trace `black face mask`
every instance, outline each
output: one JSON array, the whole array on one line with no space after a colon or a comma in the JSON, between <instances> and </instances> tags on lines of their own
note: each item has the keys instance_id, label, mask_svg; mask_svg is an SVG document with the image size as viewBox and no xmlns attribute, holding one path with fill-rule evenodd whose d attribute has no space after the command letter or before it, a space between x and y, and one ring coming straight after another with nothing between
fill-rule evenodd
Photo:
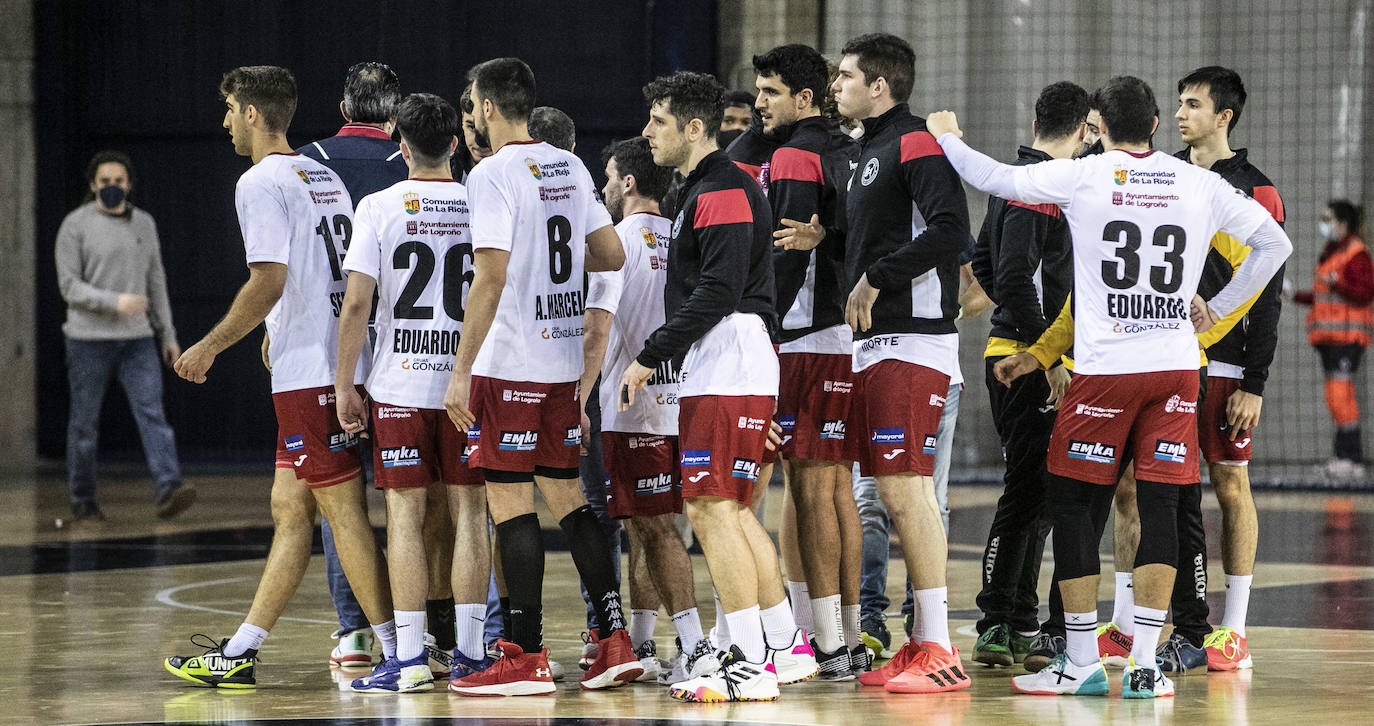
<instances>
[{"instance_id":1,"label":"black face mask","mask_svg":"<svg viewBox=\"0 0 1374 726\"><path fill-rule=\"evenodd\" d=\"M108 185L98 189L98 194L101 204L108 209L117 209L125 200L127 195L124 189L115 185Z\"/></svg>"}]
</instances>

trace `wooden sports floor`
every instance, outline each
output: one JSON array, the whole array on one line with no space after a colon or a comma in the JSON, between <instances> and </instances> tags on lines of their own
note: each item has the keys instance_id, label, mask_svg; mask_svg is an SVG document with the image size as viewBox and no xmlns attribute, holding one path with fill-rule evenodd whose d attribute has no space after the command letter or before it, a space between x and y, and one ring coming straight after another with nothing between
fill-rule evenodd
<instances>
[{"instance_id":1,"label":"wooden sports floor","mask_svg":"<svg viewBox=\"0 0 1374 726\"><path fill-rule=\"evenodd\" d=\"M331 672L327 662L334 620L318 555L284 618L263 647L256 691L234 692L197 688L164 672L160 659L169 654L198 654L187 639L193 632L222 637L232 633L247 609L270 537L267 495L270 473L190 477L202 494L197 506L171 524L153 518L146 479L106 477L100 499L111 521L90 527L53 526L67 511L62 472L0 474L0 645L8 656L0 684L0 724L300 722L313 724L554 723L960 724L1132 723L1259 724L1374 724L1374 496L1315 492L1261 493L1259 562L1248 620L1254 671L1180 677L1176 697L1149 702L1122 701L1118 673L1111 698L1014 696L1008 679L1022 668L988 669L965 658L974 686L965 692L927 696L895 695L857 685L807 683L786 687L776 704L699 705L674 702L658 685L636 684L609 692L579 693L574 679L584 617L573 567L566 552L549 553L545 591L547 645L571 673L555 697L469 699L446 692L399 696L360 695L346 691L347 680L360 674ZM950 601L958 648L972 650L979 557L998 491L992 486L956 486L951 491ZM892 561L888 589L894 600L889 629L902 632L897 610L904 574L900 559ZM699 556L694 558L703 621L713 620L707 571ZM1215 583L1222 582L1215 537L1221 518L1211 500L1206 511ZM1104 554L1103 618L1110 614L1110 554ZM671 622L661 617L657 641L671 650ZM770 493L770 520L776 521L780 489ZM1215 615L1223 604L1219 590L1210 599ZM374 506L374 524L384 519Z\"/></svg>"}]
</instances>

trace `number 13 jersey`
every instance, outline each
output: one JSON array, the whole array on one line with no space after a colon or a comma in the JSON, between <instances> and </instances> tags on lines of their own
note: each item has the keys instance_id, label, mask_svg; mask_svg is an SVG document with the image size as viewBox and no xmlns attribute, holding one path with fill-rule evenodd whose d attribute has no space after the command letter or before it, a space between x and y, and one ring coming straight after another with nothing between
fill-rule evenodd
<instances>
[{"instance_id":1,"label":"number 13 jersey","mask_svg":"<svg viewBox=\"0 0 1374 726\"><path fill-rule=\"evenodd\" d=\"M468 179L474 250L499 249L510 253L504 289L492 325L473 364L473 375L512 381L564 383L578 380L583 370L582 323L585 303L584 262L587 234L612 224L609 214L595 196L592 178L576 155L541 142L510 142L474 168Z\"/></svg>"},{"instance_id":2,"label":"number 13 jersey","mask_svg":"<svg viewBox=\"0 0 1374 726\"><path fill-rule=\"evenodd\" d=\"M468 198L464 186L456 181L409 179L361 199L355 217L355 234L344 263L345 270L367 275L377 281L376 346L373 368L366 385L372 400L396 406L441 409L452 369L452 362L459 343L467 292L473 277Z\"/></svg>"},{"instance_id":3,"label":"number 13 jersey","mask_svg":"<svg viewBox=\"0 0 1374 726\"><path fill-rule=\"evenodd\" d=\"M1064 211L1072 234L1074 268L1075 372L1083 374L1116 374L1197 369L1198 345L1190 319L1190 308L1213 236L1219 229L1242 241L1248 238L1270 217L1266 209L1214 173L1156 151L1138 152L1114 151L1074 160L1054 160L1015 169L1016 198L1026 202L1058 204Z\"/></svg>"}]
</instances>

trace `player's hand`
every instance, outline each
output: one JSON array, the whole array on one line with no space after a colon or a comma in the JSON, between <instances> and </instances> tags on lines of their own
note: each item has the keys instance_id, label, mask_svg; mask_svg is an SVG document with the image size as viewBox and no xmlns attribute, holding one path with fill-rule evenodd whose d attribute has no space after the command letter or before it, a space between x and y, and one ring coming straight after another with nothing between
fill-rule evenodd
<instances>
[{"instance_id":1,"label":"player's hand","mask_svg":"<svg viewBox=\"0 0 1374 726\"><path fill-rule=\"evenodd\" d=\"M366 438L367 412L363 400L356 387L352 385L342 387L335 385L336 401L336 414L340 424L346 433L360 435Z\"/></svg>"},{"instance_id":2,"label":"player's hand","mask_svg":"<svg viewBox=\"0 0 1374 726\"><path fill-rule=\"evenodd\" d=\"M809 251L817 247L824 237L825 231L820 222L818 214L813 214L809 222L800 222L785 218L781 220L782 228L773 233L775 247L781 247L787 250Z\"/></svg>"},{"instance_id":3,"label":"player's hand","mask_svg":"<svg viewBox=\"0 0 1374 726\"><path fill-rule=\"evenodd\" d=\"M641 364L637 360L632 362L623 375L619 385L621 393L618 399L618 410L622 412L628 410L635 400L635 392L643 388L646 384L653 371Z\"/></svg>"},{"instance_id":4,"label":"player's hand","mask_svg":"<svg viewBox=\"0 0 1374 726\"><path fill-rule=\"evenodd\" d=\"M117 295L115 306L116 312L121 315L130 316L141 315L147 312L149 305L149 298L143 295L127 293L121 293Z\"/></svg>"},{"instance_id":5,"label":"player's hand","mask_svg":"<svg viewBox=\"0 0 1374 726\"><path fill-rule=\"evenodd\" d=\"M446 390L444 400L445 408L451 420L460 432L468 433L471 427L476 424L475 416L469 408L470 388L471 377L470 372L455 368L450 378L449 384Z\"/></svg>"},{"instance_id":6,"label":"player's hand","mask_svg":"<svg viewBox=\"0 0 1374 726\"><path fill-rule=\"evenodd\" d=\"M203 340L188 348L173 364L173 368L177 375L186 380L195 383L204 383L206 379L206 374L214 362L216 355Z\"/></svg>"},{"instance_id":7,"label":"player's hand","mask_svg":"<svg viewBox=\"0 0 1374 726\"><path fill-rule=\"evenodd\" d=\"M163 345L161 351L161 357L164 364L170 368L182 354L182 350L176 342L170 342Z\"/></svg>"},{"instance_id":8,"label":"player's hand","mask_svg":"<svg viewBox=\"0 0 1374 726\"><path fill-rule=\"evenodd\" d=\"M782 426L775 420L771 420L765 444L766 449L772 451L778 451L783 442L782 437Z\"/></svg>"},{"instance_id":9,"label":"player's hand","mask_svg":"<svg viewBox=\"0 0 1374 726\"><path fill-rule=\"evenodd\" d=\"M1064 366L1059 365L1044 372L1050 389L1050 395L1045 401L1051 405L1053 410L1058 410L1062 402L1071 378L1070 374Z\"/></svg>"},{"instance_id":10,"label":"player's hand","mask_svg":"<svg viewBox=\"0 0 1374 726\"><path fill-rule=\"evenodd\" d=\"M1202 299L1200 295L1195 295L1190 307L1190 318L1196 333L1202 333L1213 327L1221 319L1210 308L1206 301Z\"/></svg>"},{"instance_id":11,"label":"player's hand","mask_svg":"<svg viewBox=\"0 0 1374 726\"><path fill-rule=\"evenodd\" d=\"M1251 430L1257 426L1262 406L1262 397L1242 390L1236 390L1227 398L1226 411L1227 421L1231 428L1230 440L1234 441L1242 431Z\"/></svg>"},{"instance_id":12,"label":"player's hand","mask_svg":"<svg viewBox=\"0 0 1374 726\"><path fill-rule=\"evenodd\" d=\"M947 110L942 110L930 114L926 120L927 131L938 140L944 133L953 133L957 138L962 138L962 132L958 126L957 118L954 112Z\"/></svg>"},{"instance_id":13,"label":"player's hand","mask_svg":"<svg viewBox=\"0 0 1374 726\"><path fill-rule=\"evenodd\" d=\"M872 326L871 311L878 294L878 289L870 285L865 272L859 279L848 298L845 311L845 322L856 332L867 332Z\"/></svg>"},{"instance_id":14,"label":"player's hand","mask_svg":"<svg viewBox=\"0 0 1374 726\"><path fill-rule=\"evenodd\" d=\"M272 369L269 355L270 341L268 334L265 331L261 345L261 357L263 365L270 374Z\"/></svg>"},{"instance_id":15,"label":"player's hand","mask_svg":"<svg viewBox=\"0 0 1374 726\"><path fill-rule=\"evenodd\" d=\"M1005 386L1010 387L1011 383L1020 377L1039 368L1039 361L1029 353L1023 352L1005 358L994 365L994 377Z\"/></svg>"}]
</instances>

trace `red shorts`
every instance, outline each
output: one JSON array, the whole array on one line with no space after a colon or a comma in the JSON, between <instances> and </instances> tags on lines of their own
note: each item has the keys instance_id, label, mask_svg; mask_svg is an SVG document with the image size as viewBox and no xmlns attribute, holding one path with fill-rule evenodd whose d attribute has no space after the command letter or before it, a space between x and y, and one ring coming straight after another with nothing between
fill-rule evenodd
<instances>
[{"instance_id":1,"label":"red shorts","mask_svg":"<svg viewBox=\"0 0 1374 726\"><path fill-rule=\"evenodd\" d=\"M776 400L770 396L707 396L681 397L679 403L679 447L681 451L682 497L715 496L737 500L746 504L750 502L767 436L767 431L776 407Z\"/></svg>"},{"instance_id":2,"label":"red shorts","mask_svg":"<svg viewBox=\"0 0 1374 726\"><path fill-rule=\"evenodd\" d=\"M602 439L606 473L609 481L607 496L607 508L609 516L617 519L678 513L682 512L682 492L678 466L678 439L674 436L612 432L602 432Z\"/></svg>"},{"instance_id":3,"label":"red shorts","mask_svg":"<svg viewBox=\"0 0 1374 726\"><path fill-rule=\"evenodd\" d=\"M437 480L449 485L483 485L482 471L471 469L462 460L467 441L442 409L399 407L374 401L371 418L375 486L380 489L422 488Z\"/></svg>"},{"instance_id":4,"label":"red shorts","mask_svg":"<svg viewBox=\"0 0 1374 726\"><path fill-rule=\"evenodd\" d=\"M787 353L779 356L780 374L780 391L776 421L781 425L783 442L780 453L785 458L838 462L846 460L846 424L849 414L853 383L852 356L809 353Z\"/></svg>"},{"instance_id":5,"label":"red shorts","mask_svg":"<svg viewBox=\"0 0 1374 726\"><path fill-rule=\"evenodd\" d=\"M537 467L557 469L577 469L580 459L581 436L578 382L556 383L513 382L473 375L471 379L469 405L478 423L469 431L468 464L471 468L520 473L533 473Z\"/></svg>"},{"instance_id":6,"label":"red shorts","mask_svg":"<svg viewBox=\"0 0 1374 726\"><path fill-rule=\"evenodd\" d=\"M358 437L344 432L337 418L335 395L333 385L274 393L273 399L278 425L278 434L275 466L279 469L290 469L311 488L323 488L348 481L361 475L361 462L358 446Z\"/></svg>"},{"instance_id":7,"label":"red shorts","mask_svg":"<svg viewBox=\"0 0 1374 726\"><path fill-rule=\"evenodd\" d=\"M1208 376L1206 395L1202 399L1198 420L1199 441L1204 459L1209 463L1250 462L1253 450L1251 430L1241 430L1234 441L1230 440L1226 411L1228 398L1240 388L1241 380L1225 377Z\"/></svg>"},{"instance_id":8,"label":"red shorts","mask_svg":"<svg viewBox=\"0 0 1374 726\"><path fill-rule=\"evenodd\" d=\"M1057 416L1047 456L1048 471L1056 475L1107 486L1116 483L1124 461L1134 459L1136 480L1188 485L1199 481L1197 407L1200 380L1196 371L1167 371L1114 375L1074 375Z\"/></svg>"},{"instance_id":9,"label":"red shorts","mask_svg":"<svg viewBox=\"0 0 1374 726\"><path fill-rule=\"evenodd\" d=\"M924 476L933 476L937 428L944 408L950 377L931 368L897 360L884 360L854 375L854 392L849 415L849 427L853 432L846 440L847 459L857 461L863 476L876 476L913 473Z\"/></svg>"}]
</instances>

